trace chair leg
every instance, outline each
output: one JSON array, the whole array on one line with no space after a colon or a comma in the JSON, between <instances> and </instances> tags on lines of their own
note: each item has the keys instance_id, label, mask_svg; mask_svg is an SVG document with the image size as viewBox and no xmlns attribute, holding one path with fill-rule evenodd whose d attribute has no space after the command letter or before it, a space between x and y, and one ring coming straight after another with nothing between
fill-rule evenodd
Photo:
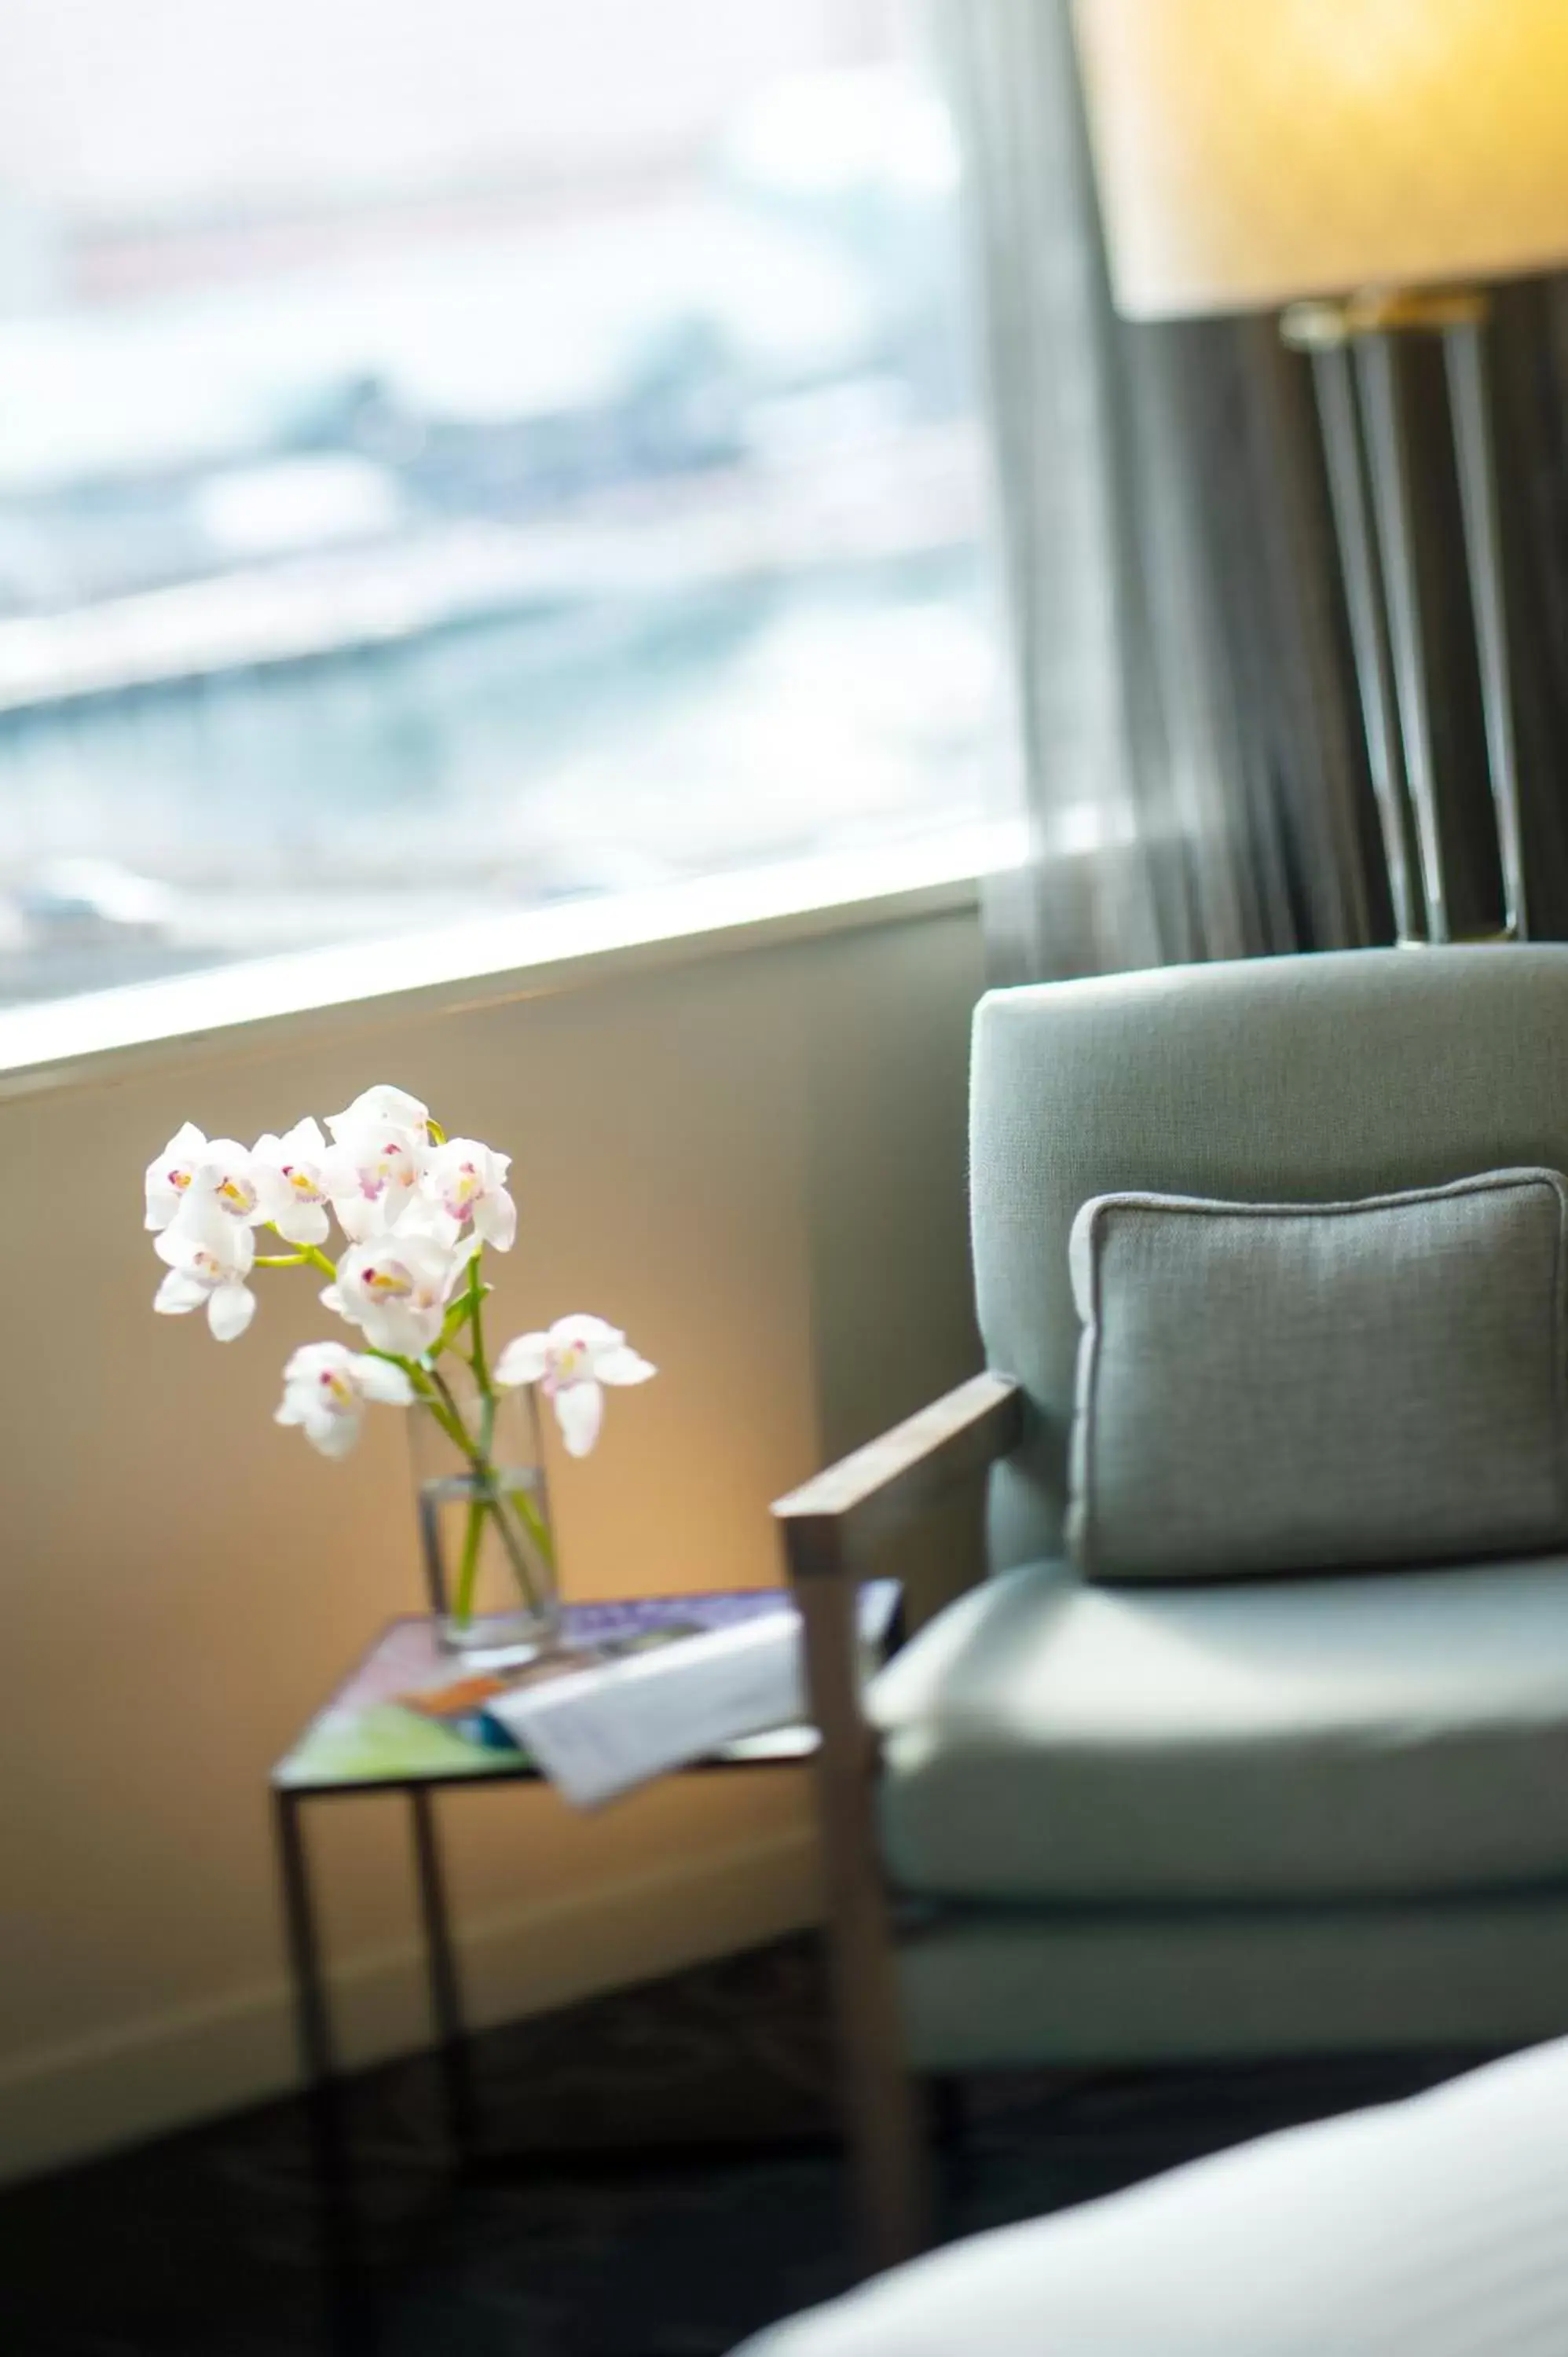
<instances>
[{"instance_id":1,"label":"chair leg","mask_svg":"<svg viewBox=\"0 0 1568 2357\"><path fill-rule=\"evenodd\" d=\"M882 1873L875 1817L876 1746L860 1711L854 1583L847 1577L815 1577L798 1581L808 1684L821 1738L815 1767L831 1960L839 2033L843 2104L860 2246L869 2273L913 2256L927 2241L929 2186L925 2110L904 2050L889 1906Z\"/></svg>"},{"instance_id":2,"label":"chair leg","mask_svg":"<svg viewBox=\"0 0 1568 2357\"><path fill-rule=\"evenodd\" d=\"M929 2240L930 2199L927 2114L903 2050L890 1943L868 1939L865 1926L840 1919L832 1932L844 2121L860 2255L869 2275L917 2255Z\"/></svg>"}]
</instances>

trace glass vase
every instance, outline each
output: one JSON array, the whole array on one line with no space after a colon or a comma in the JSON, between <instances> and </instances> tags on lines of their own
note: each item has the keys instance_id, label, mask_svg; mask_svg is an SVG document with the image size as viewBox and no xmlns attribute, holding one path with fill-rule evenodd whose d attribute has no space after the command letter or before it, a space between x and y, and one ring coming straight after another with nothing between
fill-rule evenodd
<instances>
[{"instance_id":1,"label":"glass vase","mask_svg":"<svg viewBox=\"0 0 1568 2357\"><path fill-rule=\"evenodd\" d=\"M560 1628L559 1590L533 1391L528 1385L486 1397L465 1370L436 1370L441 1395L411 1409L410 1426L420 1527L428 1588L442 1643L454 1652L523 1661L553 1649Z\"/></svg>"}]
</instances>

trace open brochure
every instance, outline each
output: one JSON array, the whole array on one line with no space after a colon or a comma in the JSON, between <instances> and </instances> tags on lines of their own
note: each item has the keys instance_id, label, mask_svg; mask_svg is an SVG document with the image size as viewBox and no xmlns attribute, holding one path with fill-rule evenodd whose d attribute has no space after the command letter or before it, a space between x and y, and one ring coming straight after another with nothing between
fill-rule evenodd
<instances>
[{"instance_id":1,"label":"open brochure","mask_svg":"<svg viewBox=\"0 0 1568 2357\"><path fill-rule=\"evenodd\" d=\"M576 1805L592 1808L659 1775L754 1735L799 1723L805 1709L799 1613L787 1590L748 1596L748 1611L703 1627L703 1598L682 1598L681 1614L605 1633L515 1670L471 1659L469 1674L439 1689L401 1698L488 1746L517 1746ZM861 1636L869 1664L881 1658L887 1643L900 1591L896 1581L877 1581L860 1590Z\"/></svg>"}]
</instances>

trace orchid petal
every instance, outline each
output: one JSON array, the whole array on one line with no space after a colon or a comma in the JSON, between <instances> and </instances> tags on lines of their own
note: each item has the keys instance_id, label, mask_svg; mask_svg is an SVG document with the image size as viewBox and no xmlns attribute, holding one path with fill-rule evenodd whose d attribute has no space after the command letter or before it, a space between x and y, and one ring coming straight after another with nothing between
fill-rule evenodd
<instances>
[{"instance_id":1,"label":"orchid petal","mask_svg":"<svg viewBox=\"0 0 1568 2357\"><path fill-rule=\"evenodd\" d=\"M329 1188L334 1211L344 1233L351 1243L364 1242L383 1230L386 1223L386 1210L382 1199L367 1197L357 1190L343 1191Z\"/></svg>"},{"instance_id":2,"label":"orchid petal","mask_svg":"<svg viewBox=\"0 0 1568 2357\"><path fill-rule=\"evenodd\" d=\"M207 1297L206 1288L182 1271L171 1268L165 1275L155 1297L153 1306L159 1314L169 1315L186 1314L202 1306Z\"/></svg>"},{"instance_id":3,"label":"orchid petal","mask_svg":"<svg viewBox=\"0 0 1568 2357\"><path fill-rule=\"evenodd\" d=\"M440 1304L425 1309L403 1303L368 1309L360 1322L365 1340L375 1349L399 1357L420 1358L438 1341L445 1311Z\"/></svg>"},{"instance_id":4,"label":"orchid petal","mask_svg":"<svg viewBox=\"0 0 1568 2357\"><path fill-rule=\"evenodd\" d=\"M455 1232L462 1223L453 1219L421 1189L399 1189L399 1199L387 1203L384 1218L385 1230L400 1238L416 1238L436 1243L444 1253L452 1250L456 1241Z\"/></svg>"},{"instance_id":5,"label":"orchid petal","mask_svg":"<svg viewBox=\"0 0 1568 2357\"><path fill-rule=\"evenodd\" d=\"M590 1380L564 1386L554 1394L554 1407L567 1453L575 1458L585 1458L592 1449L598 1436L603 1414L603 1394L597 1383Z\"/></svg>"},{"instance_id":6,"label":"orchid petal","mask_svg":"<svg viewBox=\"0 0 1568 2357\"><path fill-rule=\"evenodd\" d=\"M285 1200L285 1204L272 1214L273 1223L285 1240L298 1244L322 1244L329 1234L329 1222L326 1207L321 1203Z\"/></svg>"},{"instance_id":7,"label":"orchid petal","mask_svg":"<svg viewBox=\"0 0 1568 2357\"><path fill-rule=\"evenodd\" d=\"M187 1256L188 1247L183 1234L175 1220L171 1219L171 1222L154 1237L154 1249L156 1254L172 1268L180 1265Z\"/></svg>"},{"instance_id":8,"label":"orchid petal","mask_svg":"<svg viewBox=\"0 0 1568 2357\"><path fill-rule=\"evenodd\" d=\"M390 1125L427 1132L429 1118L428 1108L411 1094L389 1084L377 1084L361 1092L341 1114L328 1117L327 1127L336 1140L342 1137L345 1131Z\"/></svg>"},{"instance_id":9,"label":"orchid petal","mask_svg":"<svg viewBox=\"0 0 1568 2357\"><path fill-rule=\"evenodd\" d=\"M636 1385L650 1379L659 1372L655 1366L628 1347L622 1345L595 1355L593 1371L595 1379L601 1383L618 1386Z\"/></svg>"},{"instance_id":10,"label":"orchid petal","mask_svg":"<svg viewBox=\"0 0 1568 2357\"><path fill-rule=\"evenodd\" d=\"M254 1237L249 1225L222 1210L210 1196L192 1189L169 1227L155 1239L154 1250L171 1265L188 1267L199 1274L203 1261L225 1275L243 1275L250 1270L254 1259Z\"/></svg>"},{"instance_id":11,"label":"orchid petal","mask_svg":"<svg viewBox=\"0 0 1568 2357\"><path fill-rule=\"evenodd\" d=\"M321 1289L318 1299L321 1305L334 1314L348 1318L338 1286L335 1283Z\"/></svg>"},{"instance_id":12,"label":"orchid petal","mask_svg":"<svg viewBox=\"0 0 1568 2357\"><path fill-rule=\"evenodd\" d=\"M545 1372L549 1359L549 1338L544 1332L532 1332L516 1338L506 1345L496 1361L493 1371L493 1381L499 1388L511 1388L539 1381Z\"/></svg>"},{"instance_id":13,"label":"orchid petal","mask_svg":"<svg viewBox=\"0 0 1568 2357\"><path fill-rule=\"evenodd\" d=\"M418 1198L411 1198L406 1207L395 1220L395 1232L400 1235L412 1232L427 1234L446 1249L455 1248L463 1233L462 1222L448 1211Z\"/></svg>"},{"instance_id":14,"label":"orchid petal","mask_svg":"<svg viewBox=\"0 0 1568 2357\"><path fill-rule=\"evenodd\" d=\"M283 1369L285 1384L313 1385L325 1374L348 1379L354 1361L354 1354L348 1345L335 1340L299 1346L292 1354Z\"/></svg>"},{"instance_id":15,"label":"orchid petal","mask_svg":"<svg viewBox=\"0 0 1568 2357\"><path fill-rule=\"evenodd\" d=\"M403 1407L413 1403L414 1394L413 1384L404 1371L371 1355L356 1355L352 1362L352 1380L364 1398L381 1404Z\"/></svg>"},{"instance_id":16,"label":"orchid petal","mask_svg":"<svg viewBox=\"0 0 1568 2357\"><path fill-rule=\"evenodd\" d=\"M236 1339L247 1329L254 1314L256 1304L255 1297L242 1284L235 1282L219 1286L211 1291L208 1303L209 1324L214 1338L221 1342Z\"/></svg>"},{"instance_id":17,"label":"orchid petal","mask_svg":"<svg viewBox=\"0 0 1568 2357\"><path fill-rule=\"evenodd\" d=\"M574 1347L595 1353L623 1345L626 1340L625 1333L600 1318L582 1313L575 1313L556 1320L550 1329L549 1340L553 1345Z\"/></svg>"},{"instance_id":18,"label":"orchid petal","mask_svg":"<svg viewBox=\"0 0 1568 2357\"><path fill-rule=\"evenodd\" d=\"M352 1195L360 1189L358 1165L343 1146L332 1143L325 1147L317 1162L323 1189L331 1197Z\"/></svg>"},{"instance_id":19,"label":"orchid petal","mask_svg":"<svg viewBox=\"0 0 1568 2357\"><path fill-rule=\"evenodd\" d=\"M306 1159L319 1163L328 1150L327 1138L315 1116L306 1115L285 1134L280 1142L285 1150L295 1159Z\"/></svg>"},{"instance_id":20,"label":"orchid petal","mask_svg":"<svg viewBox=\"0 0 1568 2357\"><path fill-rule=\"evenodd\" d=\"M305 1437L320 1453L331 1459L341 1459L353 1449L360 1437L360 1418L356 1415L316 1413L303 1418Z\"/></svg>"},{"instance_id":21,"label":"orchid petal","mask_svg":"<svg viewBox=\"0 0 1568 2357\"><path fill-rule=\"evenodd\" d=\"M482 1240L499 1252L509 1252L514 1243L518 1226L518 1216L514 1200L503 1187L483 1197L475 1205L472 1215L474 1230Z\"/></svg>"},{"instance_id":22,"label":"orchid petal","mask_svg":"<svg viewBox=\"0 0 1568 2357\"><path fill-rule=\"evenodd\" d=\"M156 1232L167 1226L179 1211L191 1184L198 1161L206 1153L208 1143L204 1135L193 1123L183 1123L156 1157L148 1165L145 1176L145 1229Z\"/></svg>"}]
</instances>

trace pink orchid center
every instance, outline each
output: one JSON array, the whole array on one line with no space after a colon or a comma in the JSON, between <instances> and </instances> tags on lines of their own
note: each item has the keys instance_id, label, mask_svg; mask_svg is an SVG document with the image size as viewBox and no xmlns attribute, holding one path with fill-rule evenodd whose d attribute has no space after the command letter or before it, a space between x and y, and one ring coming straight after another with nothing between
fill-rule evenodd
<instances>
[{"instance_id":1,"label":"pink orchid center","mask_svg":"<svg viewBox=\"0 0 1568 2357\"><path fill-rule=\"evenodd\" d=\"M367 1266L360 1273L360 1283L364 1290L375 1299L402 1299L410 1297L414 1290L413 1278L402 1264L395 1262L376 1267Z\"/></svg>"},{"instance_id":2,"label":"pink orchid center","mask_svg":"<svg viewBox=\"0 0 1568 2357\"><path fill-rule=\"evenodd\" d=\"M255 1190L248 1179L231 1173L225 1173L214 1190L217 1199L227 1211L242 1218L254 1208L256 1198Z\"/></svg>"},{"instance_id":3,"label":"pink orchid center","mask_svg":"<svg viewBox=\"0 0 1568 2357\"><path fill-rule=\"evenodd\" d=\"M376 1200L388 1186L409 1188L416 1183L417 1172L402 1143L395 1139L389 1139L359 1168L359 1177L361 1192L367 1200Z\"/></svg>"},{"instance_id":4,"label":"pink orchid center","mask_svg":"<svg viewBox=\"0 0 1568 2357\"><path fill-rule=\"evenodd\" d=\"M484 1192L483 1183L477 1167L470 1160L462 1164L449 1183L446 1194L446 1208L454 1217L461 1217L467 1211L474 1200Z\"/></svg>"}]
</instances>

